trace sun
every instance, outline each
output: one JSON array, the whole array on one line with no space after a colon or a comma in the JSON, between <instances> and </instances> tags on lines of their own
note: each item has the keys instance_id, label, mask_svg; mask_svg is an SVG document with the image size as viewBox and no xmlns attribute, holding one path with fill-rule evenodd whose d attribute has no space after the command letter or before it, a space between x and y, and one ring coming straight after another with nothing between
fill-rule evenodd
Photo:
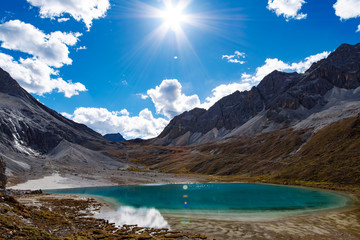
<instances>
[{"instance_id":1,"label":"sun","mask_svg":"<svg viewBox=\"0 0 360 240\"><path fill-rule=\"evenodd\" d=\"M166 26L167 27L175 32L179 31L181 27L181 23L185 22L186 20L186 16L182 11L182 9L178 6L173 6L171 3L166 6L166 9L161 12L161 16L160 17L164 19L164 23Z\"/></svg>"},{"instance_id":2,"label":"sun","mask_svg":"<svg viewBox=\"0 0 360 240\"><path fill-rule=\"evenodd\" d=\"M165 0L163 1L164 5L164 9L159 10L159 15L158 17L163 19L164 20L164 24L163 24L166 29L171 30L175 32L177 32L181 31L181 27L182 23L189 22L190 18L187 14L184 13L184 9L186 8L189 3L188 1L179 1L176 5L170 0Z\"/></svg>"}]
</instances>

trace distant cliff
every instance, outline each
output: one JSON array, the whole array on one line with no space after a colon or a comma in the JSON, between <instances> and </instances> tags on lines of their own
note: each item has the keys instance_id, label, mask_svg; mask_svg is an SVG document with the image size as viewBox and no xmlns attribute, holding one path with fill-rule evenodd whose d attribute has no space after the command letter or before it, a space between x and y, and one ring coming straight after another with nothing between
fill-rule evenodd
<instances>
[{"instance_id":1,"label":"distant cliff","mask_svg":"<svg viewBox=\"0 0 360 240\"><path fill-rule=\"evenodd\" d=\"M104 138L111 142L119 142L126 141L125 137L124 139L123 136L119 133L115 133L113 134L108 134L104 135Z\"/></svg>"}]
</instances>

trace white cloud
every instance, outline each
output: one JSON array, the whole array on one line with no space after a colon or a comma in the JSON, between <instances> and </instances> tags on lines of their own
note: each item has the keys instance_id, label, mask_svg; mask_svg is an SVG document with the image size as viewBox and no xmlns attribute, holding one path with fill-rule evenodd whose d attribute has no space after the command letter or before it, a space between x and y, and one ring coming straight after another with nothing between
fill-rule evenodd
<instances>
[{"instance_id":1,"label":"white cloud","mask_svg":"<svg viewBox=\"0 0 360 240\"><path fill-rule=\"evenodd\" d=\"M70 20L70 18L58 18L57 21L60 22L66 22Z\"/></svg>"},{"instance_id":2,"label":"white cloud","mask_svg":"<svg viewBox=\"0 0 360 240\"><path fill-rule=\"evenodd\" d=\"M151 111L146 108L141 111L138 116L129 117L129 112L125 109L118 111L114 111L112 112L104 108L88 108L80 107L75 110L73 114L62 113L62 115L79 123L85 124L101 134L113 133L120 132L124 137L128 139L135 138L150 138L158 136L168 123L169 121L163 118L154 118Z\"/></svg>"},{"instance_id":3,"label":"white cloud","mask_svg":"<svg viewBox=\"0 0 360 240\"><path fill-rule=\"evenodd\" d=\"M235 51L233 55L222 55L222 59L226 59L228 61L226 62L232 63L236 63L243 64L246 62L240 59L244 59L246 55L245 53L237 51Z\"/></svg>"},{"instance_id":4,"label":"white cloud","mask_svg":"<svg viewBox=\"0 0 360 240\"><path fill-rule=\"evenodd\" d=\"M6 54L0 53L0 65L5 71L9 72L12 77L17 80L20 85L25 88L28 92L37 94L41 95L45 93L49 93L56 89L58 90L58 92L64 93L65 97L71 97L74 95L78 95L80 91L87 91L86 87L80 83L74 83L65 81L59 77L55 79L51 78L52 75L56 76L59 73L52 68L35 58L20 59L19 61L15 61L12 56Z\"/></svg>"},{"instance_id":5,"label":"white cloud","mask_svg":"<svg viewBox=\"0 0 360 240\"><path fill-rule=\"evenodd\" d=\"M302 9L302 5L306 3L305 0L268 0L268 3L267 8L270 10L275 12L277 16L281 16L282 14L287 20L288 21L290 19L294 19L298 20L303 19L307 17L307 14L301 13L298 12Z\"/></svg>"},{"instance_id":6,"label":"white cloud","mask_svg":"<svg viewBox=\"0 0 360 240\"><path fill-rule=\"evenodd\" d=\"M208 97L204 100L206 101L199 106L202 108L208 109L209 108L215 103L222 98L235 92L236 91L243 91L248 90L251 88L251 84L247 83L232 83L230 84L223 84L218 86L210 91L212 92L211 96Z\"/></svg>"},{"instance_id":7,"label":"white cloud","mask_svg":"<svg viewBox=\"0 0 360 240\"><path fill-rule=\"evenodd\" d=\"M153 89L148 90L147 95L139 95L144 99L150 96L151 99L155 106L156 110L158 114L162 114L170 119L177 115L181 114L185 111L188 111L198 107L206 109L210 108L213 104L222 98L233 93L238 90L241 91L248 90L252 87L250 83L237 83L223 84L218 86L211 91L211 96L207 97L203 103L200 102L198 95L186 96L182 91L182 85L178 80L174 79L167 79L163 80L161 84Z\"/></svg>"},{"instance_id":8,"label":"white cloud","mask_svg":"<svg viewBox=\"0 0 360 240\"><path fill-rule=\"evenodd\" d=\"M79 107L72 114L62 113L62 115L79 123L83 123L98 132L102 134L120 132L126 139L137 138L151 138L159 135L169 122L169 120L161 117L155 118L150 110L146 109L142 110L138 116L130 116L129 112L125 109L118 111L110 111L104 108L89 108ZM227 95L231 94L237 90L242 91L250 89L251 85L248 83L240 83L224 84L217 87L212 90L212 95L206 98L204 103L200 105L200 101L197 95L187 96L181 92L182 87L179 81L175 79L170 80L166 79L158 86L153 89L148 90L148 95L142 94L137 94L144 99L150 96L158 113L162 114L170 119L175 116L185 111L190 110L196 107L209 108L218 100Z\"/></svg>"},{"instance_id":9,"label":"white cloud","mask_svg":"<svg viewBox=\"0 0 360 240\"><path fill-rule=\"evenodd\" d=\"M75 20L79 21L83 21L88 29L89 30L92 24L93 19L97 19L105 17L107 11L110 7L109 0L27 0L30 4L36 7L40 7L40 16L44 18L59 18L66 14L71 15Z\"/></svg>"},{"instance_id":10,"label":"white cloud","mask_svg":"<svg viewBox=\"0 0 360 240\"><path fill-rule=\"evenodd\" d=\"M360 17L360 1L358 0L338 0L333 6L335 10L335 14L341 18L341 20L347 20L347 19Z\"/></svg>"},{"instance_id":11,"label":"white cloud","mask_svg":"<svg viewBox=\"0 0 360 240\"><path fill-rule=\"evenodd\" d=\"M295 71L299 73L303 73L304 72L314 63L326 57L331 53L326 51L321 53L307 57L304 61L301 61L297 63L293 63L289 64L284 62L283 61L276 58L272 59L269 58L265 60L265 64L262 66L257 68L255 73L252 75L245 73L242 74L241 78L243 82L250 82L254 84L256 84L261 81L264 77L275 70L284 71L288 72L291 71Z\"/></svg>"},{"instance_id":12,"label":"white cloud","mask_svg":"<svg viewBox=\"0 0 360 240\"><path fill-rule=\"evenodd\" d=\"M141 99L145 100L149 98L149 96L145 94L139 93L137 94L135 94L141 97Z\"/></svg>"},{"instance_id":13,"label":"white cloud","mask_svg":"<svg viewBox=\"0 0 360 240\"><path fill-rule=\"evenodd\" d=\"M81 46L77 48L76 47L76 51L82 50L86 50L88 48L85 46Z\"/></svg>"},{"instance_id":14,"label":"white cloud","mask_svg":"<svg viewBox=\"0 0 360 240\"><path fill-rule=\"evenodd\" d=\"M1 47L12 50L17 50L35 56L41 61L47 64L47 65L59 68L66 64L72 64L72 61L69 57L69 51L68 46L72 46L77 43L80 33L64 33L57 31L50 34L46 34L32 25L16 20L12 20L2 24L0 24L0 41L2 41Z\"/></svg>"},{"instance_id":15,"label":"white cloud","mask_svg":"<svg viewBox=\"0 0 360 240\"><path fill-rule=\"evenodd\" d=\"M64 81L62 78L58 77L59 72L53 68L61 68L64 64L68 65L73 62L69 57L69 51L68 46L72 46L77 43L80 33L63 33L58 31L48 34L44 33L30 24L24 23L18 20L13 20L0 25L0 37L1 47L11 50L19 51L32 56L27 58L20 58L16 61L12 56L2 53L0 55L0 67L7 71L29 92L41 95L45 93L49 93L56 89L67 97L78 95L80 91L86 91L85 85L79 83L73 83L70 81ZM56 79L52 76L57 76Z\"/></svg>"},{"instance_id":16,"label":"white cloud","mask_svg":"<svg viewBox=\"0 0 360 240\"><path fill-rule=\"evenodd\" d=\"M156 110L158 114L162 114L170 119L179 114L183 112L194 108L195 107L200 105L200 101L198 95L187 96L182 93L182 86L178 80L174 79L167 79L162 81L162 83L154 89L148 89L147 94L151 99L155 106Z\"/></svg>"},{"instance_id":17,"label":"white cloud","mask_svg":"<svg viewBox=\"0 0 360 240\"><path fill-rule=\"evenodd\" d=\"M333 6L335 10L335 14L340 17L341 20L347 20L347 19L360 17L360 1L358 0L337 0L337 1ZM355 32L359 32L360 30L360 26L359 24L357 31Z\"/></svg>"}]
</instances>

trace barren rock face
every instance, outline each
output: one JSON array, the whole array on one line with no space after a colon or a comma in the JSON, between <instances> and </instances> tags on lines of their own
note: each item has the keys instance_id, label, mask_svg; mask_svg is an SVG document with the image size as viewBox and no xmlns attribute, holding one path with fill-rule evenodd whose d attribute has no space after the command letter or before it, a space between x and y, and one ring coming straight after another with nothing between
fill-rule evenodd
<instances>
[{"instance_id":1,"label":"barren rock face","mask_svg":"<svg viewBox=\"0 0 360 240\"><path fill-rule=\"evenodd\" d=\"M19 144L19 147L30 148L42 154L46 154L59 144L64 139L73 143L84 145L90 148L96 148L96 144L91 142L105 142L106 140L99 134L88 128L84 125L78 124L65 118L56 112L44 106L19 86L17 82L6 72L0 69L0 97L1 101L0 106L0 142L9 145Z\"/></svg>"},{"instance_id":2,"label":"barren rock face","mask_svg":"<svg viewBox=\"0 0 360 240\"><path fill-rule=\"evenodd\" d=\"M324 96L335 87L343 89L354 89L360 86L360 44L354 45L343 44L336 51L332 53L325 59L313 64L304 74L292 73L287 73L275 71L266 76L257 87L253 87L250 91L236 92L219 100L209 110L199 109L195 109L184 113L174 118L154 142L163 145L174 145L176 139L189 134L187 144L196 143L190 140L195 139L194 134L196 134L196 138L201 140L201 136L205 135L214 129L226 129L223 132L231 131L241 126L252 119L260 113L266 116L267 125L275 124L279 127L286 125L296 124L296 122L304 119L327 104L327 102ZM183 138L181 142L185 142Z\"/></svg>"},{"instance_id":3,"label":"barren rock face","mask_svg":"<svg viewBox=\"0 0 360 240\"><path fill-rule=\"evenodd\" d=\"M20 178L28 173L33 175L46 170L50 174L56 169L67 168L73 171L77 168L81 171L87 168L101 167L106 169L113 164L115 168L122 167L122 163L114 162L117 159L105 152L110 143L98 133L82 124L76 123L66 118L42 104L28 93L6 72L0 68L0 154L7 163L9 173L13 175L20 174ZM65 145L69 147L64 148Z\"/></svg>"}]
</instances>

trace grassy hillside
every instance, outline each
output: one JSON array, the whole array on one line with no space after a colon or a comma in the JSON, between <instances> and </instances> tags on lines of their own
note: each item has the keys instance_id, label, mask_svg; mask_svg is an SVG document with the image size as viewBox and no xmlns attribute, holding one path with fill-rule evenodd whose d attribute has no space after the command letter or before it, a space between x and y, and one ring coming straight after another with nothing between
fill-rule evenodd
<instances>
[{"instance_id":1,"label":"grassy hillside","mask_svg":"<svg viewBox=\"0 0 360 240\"><path fill-rule=\"evenodd\" d=\"M166 172L191 173L198 173L202 174L241 177L253 177L277 181L281 179L292 180L313 181L346 184L360 184L360 116L355 116L330 125L318 132L310 138L311 129L294 131L293 129L283 129L263 134L254 138L230 139L226 142L184 147L162 147L129 145L126 157L135 164L144 164L149 171L154 169Z\"/></svg>"},{"instance_id":2,"label":"grassy hillside","mask_svg":"<svg viewBox=\"0 0 360 240\"><path fill-rule=\"evenodd\" d=\"M337 123L332 124L323 129L318 132L303 146L299 152L285 162L288 165L275 177L278 178L299 179L309 181L329 182L345 184L360 184L360 114Z\"/></svg>"},{"instance_id":3,"label":"grassy hillside","mask_svg":"<svg viewBox=\"0 0 360 240\"><path fill-rule=\"evenodd\" d=\"M282 165L281 161L285 158L292 156L294 149L298 149L303 143L308 133L305 131L293 131L290 129L284 129L272 132L250 139L245 138L219 143L210 143L196 146L178 147L167 147L145 146L132 145L128 146L127 156L131 162L135 163L143 164L151 170L155 169L166 172L183 173L192 173L224 175L237 175L248 176L268 174L278 170Z\"/></svg>"}]
</instances>

